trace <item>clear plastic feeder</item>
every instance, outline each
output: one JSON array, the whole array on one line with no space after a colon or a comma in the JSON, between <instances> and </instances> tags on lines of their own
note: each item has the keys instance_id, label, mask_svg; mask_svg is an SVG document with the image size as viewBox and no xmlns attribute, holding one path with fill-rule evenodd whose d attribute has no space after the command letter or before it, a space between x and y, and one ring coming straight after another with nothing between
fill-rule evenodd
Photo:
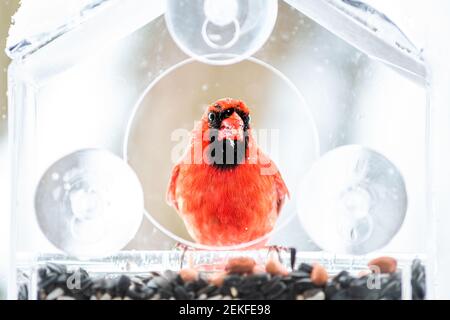
<instances>
[{"instance_id":1,"label":"clear plastic feeder","mask_svg":"<svg viewBox=\"0 0 450 320\"><path fill-rule=\"evenodd\" d=\"M172 0L167 2L165 18L170 32L176 42L183 51L201 61L207 63L220 65L236 63L250 56L262 47L271 34L277 18L278 0L261 1L255 0L246 0L242 1L232 0L217 1L213 0L196 0L192 1L186 0L180 1Z\"/></svg>"},{"instance_id":2,"label":"clear plastic feeder","mask_svg":"<svg viewBox=\"0 0 450 320\"><path fill-rule=\"evenodd\" d=\"M267 245L296 248L296 265L302 262L321 262L333 275L344 269L354 274L366 270L369 259L387 255L397 259L402 281L402 299L412 299L417 285L412 267L416 258L426 265L427 298L433 298L431 220L428 174L429 113L426 63L418 50L388 18L360 2L335 0L237 1L94 1L65 25L10 45L6 50L13 60L9 68L9 92L12 177L10 265L8 290L9 298L16 298L26 290L28 299L37 299L38 268L50 262L72 268L81 267L96 275L136 274L167 269L178 270L183 264L190 263L203 270L215 270L227 257L247 254L262 262L267 256L267 248L254 249L256 243L245 243L232 247L207 247L193 241L175 210L167 204L165 197L171 170L188 143L183 139L201 117L207 105L223 97L242 99L251 108L252 128L258 135L258 143L277 165L292 195L284 205L273 231L266 235ZM101 150L107 157L93 156L92 161L75 162L75 166L95 177L93 187L88 179L69 181L66 199L50 193L72 166L62 160L80 150ZM65 235L53 217L63 217L73 229ZM118 234L113 240L99 230L111 226L108 232ZM107 185L110 203L104 202L103 183ZM181 244L187 249L187 256L175 249ZM290 259L282 249L283 264ZM113 183L107 179L122 177Z\"/></svg>"},{"instance_id":3,"label":"clear plastic feeder","mask_svg":"<svg viewBox=\"0 0 450 320\"><path fill-rule=\"evenodd\" d=\"M400 229L405 218L407 207L407 193L402 175L394 165L377 152L354 145L350 145L334 149L318 160L303 181L299 192L303 198L298 199L298 211L300 219L307 232L321 248L331 251L342 253L361 254L369 253L382 248L392 240Z\"/></svg>"},{"instance_id":4,"label":"clear plastic feeder","mask_svg":"<svg viewBox=\"0 0 450 320\"><path fill-rule=\"evenodd\" d=\"M251 106L252 134L280 169L293 200L297 195L298 179L305 175L311 166L319 157L320 152L318 132L310 109L299 90L281 73L269 65L259 60L252 58L235 64L224 66L213 66L190 59L179 63L162 74L147 88L135 106L127 128L123 153L123 157L136 172L142 182L146 199L146 217L163 232L180 242L195 248L216 249L212 247L193 242L176 211L166 205L165 199L160 196L165 194L173 163L179 160L189 145L189 133L206 106L219 97L227 95L240 98ZM273 231L265 236L234 247L222 247L222 249L244 248L260 243L296 219L296 207L294 201L287 199ZM293 116L291 121L281 118L274 118L269 115L279 113L289 113ZM290 136L297 136L295 152L291 147ZM176 86L174 94L166 95L169 91L173 90ZM169 105L177 107L167 109ZM190 104L196 108L188 108ZM159 152L155 153L155 147Z\"/></svg>"},{"instance_id":5,"label":"clear plastic feeder","mask_svg":"<svg viewBox=\"0 0 450 320\"><path fill-rule=\"evenodd\" d=\"M103 150L97 149L86 149L70 154L59 160L44 173L36 190L35 199L35 207L37 219L42 232L55 246L69 254L82 258L105 256L115 253L126 245L135 235L141 223L143 215L143 193L136 175L120 158Z\"/></svg>"}]
</instances>

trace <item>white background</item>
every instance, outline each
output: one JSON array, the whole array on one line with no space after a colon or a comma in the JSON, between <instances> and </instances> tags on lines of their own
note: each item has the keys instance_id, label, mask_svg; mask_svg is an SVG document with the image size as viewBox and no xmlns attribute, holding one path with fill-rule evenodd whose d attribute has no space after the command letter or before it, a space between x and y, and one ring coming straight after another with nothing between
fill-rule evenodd
<instances>
[{"instance_id":1,"label":"white background","mask_svg":"<svg viewBox=\"0 0 450 320\"><path fill-rule=\"evenodd\" d=\"M450 203L450 131L450 1L446 0L370 0L366 1L388 15L418 46L425 49L425 54L432 67L432 83L433 87L432 104L432 140L433 204L436 215L436 232L429 237L435 236L437 247L436 255L438 264L437 272L437 296L441 298L450 299L450 278L447 274L450 267ZM6 93L6 67L9 62L4 55L0 53L0 199L0 272L6 261L6 257L8 229L7 218L8 214L7 173L7 138ZM17 5L18 0L0 0L0 45L3 51L4 43L11 13ZM42 0L38 2L33 0L34 4L38 9L33 10L33 14L41 17L36 20L47 21L49 3L58 1L61 5L61 0ZM3 283L0 275L0 288ZM55 9L50 16L55 16ZM79 0L81 4L85 1Z\"/></svg>"}]
</instances>

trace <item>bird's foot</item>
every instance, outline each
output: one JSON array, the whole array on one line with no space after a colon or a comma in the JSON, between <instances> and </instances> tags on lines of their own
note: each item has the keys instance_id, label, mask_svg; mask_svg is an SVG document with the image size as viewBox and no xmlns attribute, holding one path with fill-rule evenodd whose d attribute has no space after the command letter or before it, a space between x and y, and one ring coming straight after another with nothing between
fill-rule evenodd
<instances>
[{"instance_id":1,"label":"bird's foot","mask_svg":"<svg viewBox=\"0 0 450 320\"><path fill-rule=\"evenodd\" d=\"M191 257L189 253L190 252L195 250L196 249L188 245L178 242L177 242L174 247L174 250L181 251L180 262L180 270L183 269L185 262L186 259L189 265L190 263L191 265Z\"/></svg>"},{"instance_id":2,"label":"bird's foot","mask_svg":"<svg viewBox=\"0 0 450 320\"><path fill-rule=\"evenodd\" d=\"M289 256L290 260L289 262L292 269L294 269L296 261L296 249L294 248L284 247L282 246L272 245L267 247L268 251L268 258L270 259L274 259L274 255L278 260L279 262L283 264L283 253L285 253Z\"/></svg>"}]
</instances>

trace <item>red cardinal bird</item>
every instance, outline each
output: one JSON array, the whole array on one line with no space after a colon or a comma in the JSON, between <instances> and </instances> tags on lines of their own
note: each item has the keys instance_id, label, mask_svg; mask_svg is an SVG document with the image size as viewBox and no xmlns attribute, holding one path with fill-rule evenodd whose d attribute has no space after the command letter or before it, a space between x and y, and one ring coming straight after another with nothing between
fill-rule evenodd
<instances>
[{"instance_id":1,"label":"red cardinal bird","mask_svg":"<svg viewBox=\"0 0 450 320\"><path fill-rule=\"evenodd\" d=\"M218 101L208 107L201 120L193 131L190 145L182 159L173 169L167 193L167 202L175 208L183 220L192 238L199 243L213 246L236 245L260 238L272 230L275 224L288 190L276 166L260 149L253 138L250 126L250 111L243 101L226 98Z\"/></svg>"}]
</instances>

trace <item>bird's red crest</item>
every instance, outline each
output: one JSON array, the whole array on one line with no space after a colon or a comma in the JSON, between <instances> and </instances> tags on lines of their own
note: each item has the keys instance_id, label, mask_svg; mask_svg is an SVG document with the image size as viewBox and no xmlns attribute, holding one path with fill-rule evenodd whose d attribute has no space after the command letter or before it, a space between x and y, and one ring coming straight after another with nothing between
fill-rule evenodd
<instances>
[{"instance_id":1,"label":"bird's red crest","mask_svg":"<svg viewBox=\"0 0 450 320\"><path fill-rule=\"evenodd\" d=\"M245 113L248 114L251 112L244 102L238 99L227 98L223 98L223 99L218 100L213 104L208 107L208 111L223 111L231 108L235 108L240 110Z\"/></svg>"}]
</instances>

